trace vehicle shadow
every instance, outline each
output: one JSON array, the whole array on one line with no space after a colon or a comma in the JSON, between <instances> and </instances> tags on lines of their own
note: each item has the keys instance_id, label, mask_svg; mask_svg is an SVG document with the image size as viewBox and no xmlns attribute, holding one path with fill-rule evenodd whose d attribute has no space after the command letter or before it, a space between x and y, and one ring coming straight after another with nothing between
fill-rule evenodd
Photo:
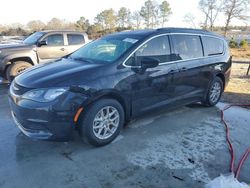
<instances>
[{"instance_id":1,"label":"vehicle shadow","mask_svg":"<svg viewBox=\"0 0 250 188\"><path fill-rule=\"evenodd\" d=\"M83 142L75 130L72 140L65 142L48 141L36 140L31 139L21 133L16 136L16 157L17 161L28 160L37 157L55 156L55 157L59 155L66 158L70 160L72 159L71 155L80 152L87 152L90 150L96 149L96 147L90 145ZM204 106L199 103L195 103L185 107L179 108L165 108L152 111L146 113L133 119L129 122L127 124L122 131L126 131L126 129L143 126L147 124L151 124L152 122L156 122L160 119L164 118L168 118L172 116L177 113L188 110L188 108L198 108L204 109ZM116 142L116 140L113 141Z\"/></svg>"},{"instance_id":2,"label":"vehicle shadow","mask_svg":"<svg viewBox=\"0 0 250 188\"><path fill-rule=\"evenodd\" d=\"M94 149L94 147L83 142L80 138L78 134L76 132L73 139L67 142L46 141L38 140L34 140L29 138L20 132L16 137L15 143L16 145L16 158L17 162L29 161L38 158L36 157L43 158L57 158L59 157L64 158L69 160L73 160L71 155L80 151L82 152L86 152L90 150Z\"/></svg>"},{"instance_id":3,"label":"vehicle shadow","mask_svg":"<svg viewBox=\"0 0 250 188\"><path fill-rule=\"evenodd\" d=\"M199 102L195 103L194 103L187 105L186 106L186 107L191 108L204 108L205 105L204 105Z\"/></svg>"},{"instance_id":4,"label":"vehicle shadow","mask_svg":"<svg viewBox=\"0 0 250 188\"><path fill-rule=\"evenodd\" d=\"M40 158L42 157L51 159L61 157L69 160L73 160L75 155L81 153L81 155L92 150L96 150L97 148L83 142L77 132L76 130L71 141L65 142L46 141L36 140L31 139L26 136L20 132L16 137L15 143L16 147L16 158L17 162L20 162L32 160L38 157ZM147 124L152 124L152 122L158 123L162 118L168 118L177 113L180 113L186 109L185 107L183 108L164 108L149 112L142 116L139 116L127 123L127 124L122 131L123 133L121 137L128 136L127 133L131 132L131 128L143 127ZM113 141L114 143L119 140L118 136L117 139ZM202 108L198 103L197 107L199 106ZM98 149L101 149L105 147L102 147Z\"/></svg>"}]
</instances>

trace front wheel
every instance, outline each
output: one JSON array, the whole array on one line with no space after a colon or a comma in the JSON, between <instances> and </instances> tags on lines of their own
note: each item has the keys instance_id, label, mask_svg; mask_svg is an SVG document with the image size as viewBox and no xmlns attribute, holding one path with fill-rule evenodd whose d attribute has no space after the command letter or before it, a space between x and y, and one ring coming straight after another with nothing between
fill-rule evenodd
<instances>
[{"instance_id":1,"label":"front wheel","mask_svg":"<svg viewBox=\"0 0 250 188\"><path fill-rule=\"evenodd\" d=\"M87 110L84 115L83 120L81 123L79 132L82 139L95 146L102 146L107 144L113 141L119 134L122 126L123 126L124 122L124 112L123 108L119 102L115 100L111 99L101 99L90 106Z\"/></svg>"},{"instance_id":2,"label":"front wheel","mask_svg":"<svg viewBox=\"0 0 250 188\"><path fill-rule=\"evenodd\" d=\"M223 84L222 80L218 77L215 77L215 78L211 83L209 87L208 92L207 92L205 100L202 102L207 106L212 106L216 105L219 101L223 92Z\"/></svg>"},{"instance_id":3,"label":"front wheel","mask_svg":"<svg viewBox=\"0 0 250 188\"><path fill-rule=\"evenodd\" d=\"M23 72L28 68L32 66L30 63L23 61L18 61L13 63L7 68L6 73L6 77L9 82L10 82L17 76Z\"/></svg>"}]
</instances>

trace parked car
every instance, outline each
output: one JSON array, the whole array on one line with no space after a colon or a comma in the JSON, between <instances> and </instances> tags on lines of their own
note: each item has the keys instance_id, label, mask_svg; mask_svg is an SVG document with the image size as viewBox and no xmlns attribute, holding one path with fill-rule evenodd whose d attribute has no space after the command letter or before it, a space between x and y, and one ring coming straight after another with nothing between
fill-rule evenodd
<instances>
[{"instance_id":1,"label":"parked car","mask_svg":"<svg viewBox=\"0 0 250 188\"><path fill-rule=\"evenodd\" d=\"M163 29L120 32L103 37L86 45L70 55L54 62L32 68L15 78L10 87L10 104L14 121L23 133L29 137L49 140L70 138L74 129L78 130L84 140L96 146L102 146L108 144L118 136L123 125L132 118L145 113L147 111L165 106L170 107L199 102L207 106L214 106L219 100L224 89L228 82L232 63L227 43L223 37L207 31L190 29L166 28Z\"/></svg>"},{"instance_id":2,"label":"parked car","mask_svg":"<svg viewBox=\"0 0 250 188\"><path fill-rule=\"evenodd\" d=\"M0 45L0 76L4 77L10 81L16 76L21 73L28 68L32 66L40 63L44 63L52 60L60 58L71 53L75 51L81 47L88 42L88 36L84 33L72 31L39 31L41 32L36 32L29 36L24 41L20 43L10 44L4 44Z\"/></svg>"}]
</instances>

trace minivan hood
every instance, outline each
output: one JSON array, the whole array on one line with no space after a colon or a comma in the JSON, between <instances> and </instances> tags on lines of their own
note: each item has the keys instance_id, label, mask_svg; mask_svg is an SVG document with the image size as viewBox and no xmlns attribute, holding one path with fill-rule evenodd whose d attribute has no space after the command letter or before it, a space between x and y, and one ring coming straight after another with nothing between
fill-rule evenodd
<instances>
[{"instance_id":1,"label":"minivan hood","mask_svg":"<svg viewBox=\"0 0 250 188\"><path fill-rule=\"evenodd\" d=\"M63 58L54 62L49 63L45 64L41 64L33 67L27 70L23 73L15 78L15 81L17 84L27 88L39 88L60 87L66 87L74 85L79 85L91 80L95 79L96 75L93 73L97 67L103 66L102 64L90 63L68 59Z\"/></svg>"}]
</instances>

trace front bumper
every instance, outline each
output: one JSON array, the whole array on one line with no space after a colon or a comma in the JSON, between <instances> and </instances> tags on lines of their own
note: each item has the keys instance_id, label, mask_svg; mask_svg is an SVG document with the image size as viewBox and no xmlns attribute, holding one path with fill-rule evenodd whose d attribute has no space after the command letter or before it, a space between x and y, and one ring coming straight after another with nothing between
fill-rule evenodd
<instances>
[{"instance_id":1,"label":"front bumper","mask_svg":"<svg viewBox=\"0 0 250 188\"><path fill-rule=\"evenodd\" d=\"M83 95L77 93L67 92L55 100L51 102L46 103L42 103L30 100L24 99L20 97L15 95L10 91L9 97L9 101L11 109L12 116L15 123L22 132L27 136L34 139L51 140L58 140L65 141L70 139L75 128L74 117L78 108L79 108L84 99L85 99Z\"/></svg>"},{"instance_id":2,"label":"front bumper","mask_svg":"<svg viewBox=\"0 0 250 188\"><path fill-rule=\"evenodd\" d=\"M27 136L32 138L43 139L49 139L53 134L47 130L36 129L32 129L26 128L20 123L16 117L16 116L12 110L11 114L13 119L15 123L21 131L22 132Z\"/></svg>"}]
</instances>

